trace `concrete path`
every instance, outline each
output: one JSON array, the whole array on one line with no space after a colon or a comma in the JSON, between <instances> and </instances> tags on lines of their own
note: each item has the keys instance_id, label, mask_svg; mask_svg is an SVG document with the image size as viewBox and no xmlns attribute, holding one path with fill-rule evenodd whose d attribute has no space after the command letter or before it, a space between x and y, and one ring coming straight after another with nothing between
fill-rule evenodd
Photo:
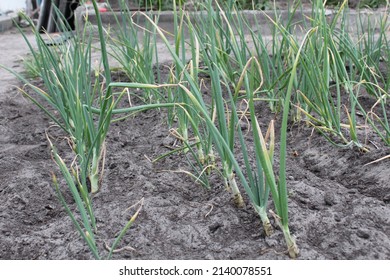
<instances>
[{"instance_id":1,"label":"concrete path","mask_svg":"<svg viewBox=\"0 0 390 280\"><path fill-rule=\"evenodd\" d=\"M0 32L3 32L12 28L14 24L13 21L17 19L18 17L16 13L13 13L9 14L3 14L5 15L0 14Z\"/></svg>"},{"instance_id":2,"label":"concrete path","mask_svg":"<svg viewBox=\"0 0 390 280\"><path fill-rule=\"evenodd\" d=\"M23 58L26 58L30 52L28 46L25 41L23 37L17 29L14 27L11 29L0 33L0 64L13 70L19 73L24 72ZM3 100L7 94L10 88L19 84L19 82L14 75L4 69L0 67L0 100ZM27 34L27 38L35 45L34 36L31 32Z\"/></svg>"}]
</instances>

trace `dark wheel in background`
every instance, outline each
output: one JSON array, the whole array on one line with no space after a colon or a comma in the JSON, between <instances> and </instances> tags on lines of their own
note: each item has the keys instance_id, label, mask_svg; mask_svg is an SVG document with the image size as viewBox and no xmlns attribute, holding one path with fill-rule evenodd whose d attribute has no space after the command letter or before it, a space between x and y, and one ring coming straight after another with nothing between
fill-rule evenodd
<instances>
[{"instance_id":1,"label":"dark wheel in background","mask_svg":"<svg viewBox=\"0 0 390 280\"><path fill-rule=\"evenodd\" d=\"M61 31L66 31L64 30L59 30L56 23L57 17L53 5L55 5L65 17L71 30L74 30L75 26L74 21L74 10L78 7L80 0L43 0L37 28L42 32L46 32L51 33Z\"/></svg>"},{"instance_id":2,"label":"dark wheel in background","mask_svg":"<svg viewBox=\"0 0 390 280\"><path fill-rule=\"evenodd\" d=\"M57 30L56 21L57 23L57 15L55 10L54 9L53 5L54 5L59 8L60 0L52 0L51 3L49 18L47 25L47 30L45 30L49 33L56 32Z\"/></svg>"}]
</instances>

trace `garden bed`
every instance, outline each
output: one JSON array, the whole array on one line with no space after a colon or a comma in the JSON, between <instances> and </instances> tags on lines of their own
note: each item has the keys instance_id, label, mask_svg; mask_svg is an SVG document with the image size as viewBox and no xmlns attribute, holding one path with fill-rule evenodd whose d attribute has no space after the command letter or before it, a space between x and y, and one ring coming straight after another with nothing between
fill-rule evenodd
<instances>
[{"instance_id":1,"label":"garden bed","mask_svg":"<svg viewBox=\"0 0 390 280\"><path fill-rule=\"evenodd\" d=\"M153 164L149 160L169 151L165 145L170 145L173 140L167 129L164 114L157 111L148 111L112 126L107 143L108 155L103 186L98 194L94 195L94 206L98 224L99 247L103 250L104 241L111 245L115 234L127 221L129 214L126 209L144 197L144 206L136 222L125 237L120 246L131 246L134 250L126 250L113 255L114 259L286 259L285 248L279 230L271 237L265 237L259 219L246 199L247 206L242 209L235 208L223 185L215 179L212 190L205 189L183 173L174 172L188 168L187 163L177 154ZM379 140L370 136L372 152L362 153L356 149L337 149L307 127L301 124L290 127L288 138L288 180L291 227L301 251L299 259L390 259L390 229L389 160L367 166L365 164L389 154L389 148L383 146ZM45 134L49 125L47 117L14 90L7 93L8 97L1 101L0 112L1 138L0 165L1 171L1 212L0 228L2 236L0 243L1 259L88 259L92 257L57 198L51 182L51 172L58 172L51 158ZM267 123L271 117L264 108L259 108L259 123ZM50 132L58 137L64 136L53 127Z\"/></svg>"},{"instance_id":2,"label":"garden bed","mask_svg":"<svg viewBox=\"0 0 390 280\"><path fill-rule=\"evenodd\" d=\"M119 245L119 251L113 254L113 259L288 259L283 233L279 230L274 217L269 216L276 232L268 238L265 234L261 222L246 194L242 194L246 205L242 208L234 207L231 194L227 192L218 172L212 172L209 190L187 175L191 168L183 153L174 153L156 162L152 160L171 151L177 140L168 129L166 109L144 111L124 120L112 123L106 141L107 150L102 183L99 192L91 195L97 224L96 241L102 256L108 255L107 249L135 211L134 205L142 200L143 206L138 217ZM390 259L390 230L389 159L373 162L388 155L390 150L370 126L365 125L365 116L357 113L357 136L364 145L365 152L357 147L341 148L332 145L305 121L289 122L287 134L287 180L289 207L289 226L300 250L299 259ZM56 174L71 211L77 212L75 203L53 159L47 139L48 134L68 164L75 158L69 146L69 135L54 125L46 115L14 89L1 91L0 106L0 231L0 259L92 259L93 255L75 227L57 196L52 181L52 173ZM272 113L266 102L259 102L254 109L257 119L264 131L271 118L275 120L276 141L275 154L279 154L279 134L283 111ZM368 112L377 100L363 91L359 95L359 104ZM205 72L203 77L202 98L210 103L210 76ZM253 119L239 124L249 144L252 140L250 131ZM160 64L159 74L165 82L171 73L170 64ZM113 81L128 82L128 78L120 72L112 72ZM132 105L139 105L136 96L141 90L132 90ZM341 104L350 104L350 95L342 93ZM43 82L36 78L31 84L44 89ZM340 123L350 123L348 114L343 113ZM254 148L248 145L250 159L254 158ZM386 77L387 66L383 63L381 76ZM279 158L275 157L275 171L279 166ZM388 102L382 112L390 113ZM242 157L237 156L237 161L242 165ZM269 209L276 211L270 201ZM29 94L33 94L31 88L26 88ZM15 85L24 86L15 80ZM332 96L337 96L337 92L331 92ZM345 135L350 134L345 127Z\"/></svg>"}]
</instances>

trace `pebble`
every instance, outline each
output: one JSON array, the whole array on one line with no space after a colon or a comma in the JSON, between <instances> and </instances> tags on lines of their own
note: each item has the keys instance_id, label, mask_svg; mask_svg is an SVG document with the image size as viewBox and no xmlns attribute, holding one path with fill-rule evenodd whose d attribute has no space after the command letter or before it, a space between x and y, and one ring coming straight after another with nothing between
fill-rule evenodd
<instances>
[{"instance_id":1,"label":"pebble","mask_svg":"<svg viewBox=\"0 0 390 280\"><path fill-rule=\"evenodd\" d=\"M23 224L28 225L32 225L33 223L31 221L27 220L23 220L23 222L22 220Z\"/></svg>"},{"instance_id":2,"label":"pebble","mask_svg":"<svg viewBox=\"0 0 390 280\"><path fill-rule=\"evenodd\" d=\"M209 229L211 233L212 233L216 232L219 228L223 227L223 224L216 222L218 223L215 223L209 226Z\"/></svg>"},{"instance_id":3,"label":"pebble","mask_svg":"<svg viewBox=\"0 0 390 280\"><path fill-rule=\"evenodd\" d=\"M25 246L30 244L31 243L30 240L27 239L23 239L22 244Z\"/></svg>"},{"instance_id":4,"label":"pebble","mask_svg":"<svg viewBox=\"0 0 390 280\"><path fill-rule=\"evenodd\" d=\"M266 237L265 239L265 243L270 247L275 247L279 244L278 240L277 240L273 238Z\"/></svg>"},{"instance_id":5,"label":"pebble","mask_svg":"<svg viewBox=\"0 0 390 280\"><path fill-rule=\"evenodd\" d=\"M213 255L212 254L208 254L205 256L205 260L214 260L215 259Z\"/></svg>"},{"instance_id":6,"label":"pebble","mask_svg":"<svg viewBox=\"0 0 390 280\"><path fill-rule=\"evenodd\" d=\"M338 203L337 199L333 192L326 192L324 196L324 201L326 205L331 206L332 206Z\"/></svg>"},{"instance_id":7,"label":"pebble","mask_svg":"<svg viewBox=\"0 0 390 280\"><path fill-rule=\"evenodd\" d=\"M241 120L240 119L239 124L242 130L247 130L248 128L248 122Z\"/></svg>"},{"instance_id":8,"label":"pebble","mask_svg":"<svg viewBox=\"0 0 390 280\"><path fill-rule=\"evenodd\" d=\"M363 239L369 239L370 237L370 235L368 231L363 229L359 229L356 234L357 234L357 236Z\"/></svg>"},{"instance_id":9,"label":"pebble","mask_svg":"<svg viewBox=\"0 0 390 280\"><path fill-rule=\"evenodd\" d=\"M167 137L163 139L163 146L173 147L172 146L174 145L175 139L171 137Z\"/></svg>"},{"instance_id":10,"label":"pebble","mask_svg":"<svg viewBox=\"0 0 390 280\"><path fill-rule=\"evenodd\" d=\"M44 208L48 210L52 210L56 208L52 205L49 204L44 207Z\"/></svg>"},{"instance_id":11,"label":"pebble","mask_svg":"<svg viewBox=\"0 0 390 280\"><path fill-rule=\"evenodd\" d=\"M385 203L389 203L390 201L390 194L387 194L383 199L383 200Z\"/></svg>"},{"instance_id":12,"label":"pebble","mask_svg":"<svg viewBox=\"0 0 390 280\"><path fill-rule=\"evenodd\" d=\"M358 225L354 224L353 224L349 227L352 229L357 229L360 227Z\"/></svg>"}]
</instances>

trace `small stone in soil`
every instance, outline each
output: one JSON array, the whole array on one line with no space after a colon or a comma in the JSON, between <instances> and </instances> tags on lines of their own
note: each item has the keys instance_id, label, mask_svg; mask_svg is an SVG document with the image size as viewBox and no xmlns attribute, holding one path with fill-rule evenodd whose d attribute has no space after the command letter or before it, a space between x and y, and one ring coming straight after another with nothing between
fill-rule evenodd
<instances>
[{"instance_id":1,"label":"small stone in soil","mask_svg":"<svg viewBox=\"0 0 390 280\"><path fill-rule=\"evenodd\" d=\"M239 121L240 126L242 130L247 130L248 128L248 122L243 121Z\"/></svg>"},{"instance_id":2,"label":"small stone in soil","mask_svg":"<svg viewBox=\"0 0 390 280\"><path fill-rule=\"evenodd\" d=\"M216 223L214 224L213 224L209 226L209 230L213 233L217 231L219 228L223 226L221 223Z\"/></svg>"},{"instance_id":3,"label":"small stone in soil","mask_svg":"<svg viewBox=\"0 0 390 280\"><path fill-rule=\"evenodd\" d=\"M369 239L370 237L370 235L367 230L359 229L356 234L357 234L358 237L365 239Z\"/></svg>"},{"instance_id":4,"label":"small stone in soil","mask_svg":"<svg viewBox=\"0 0 390 280\"><path fill-rule=\"evenodd\" d=\"M337 199L333 192L326 192L324 196L324 201L326 205L331 206L332 206L338 203Z\"/></svg>"},{"instance_id":5,"label":"small stone in soil","mask_svg":"<svg viewBox=\"0 0 390 280\"><path fill-rule=\"evenodd\" d=\"M44 208L48 210L53 210L55 207L49 204L44 207Z\"/></svg>"},{"instance_id":6,"label":"small stone in soil","mask_svg":"<svg viewBox=\"0 0 390 280\"><path fill-rule=\"evenodd\" d=\"M270 247L274 247L278 245L279 242L275 239L271 237L272 238L266 237L265 240L266 244Z\"/></svg>"}]
</instances>

